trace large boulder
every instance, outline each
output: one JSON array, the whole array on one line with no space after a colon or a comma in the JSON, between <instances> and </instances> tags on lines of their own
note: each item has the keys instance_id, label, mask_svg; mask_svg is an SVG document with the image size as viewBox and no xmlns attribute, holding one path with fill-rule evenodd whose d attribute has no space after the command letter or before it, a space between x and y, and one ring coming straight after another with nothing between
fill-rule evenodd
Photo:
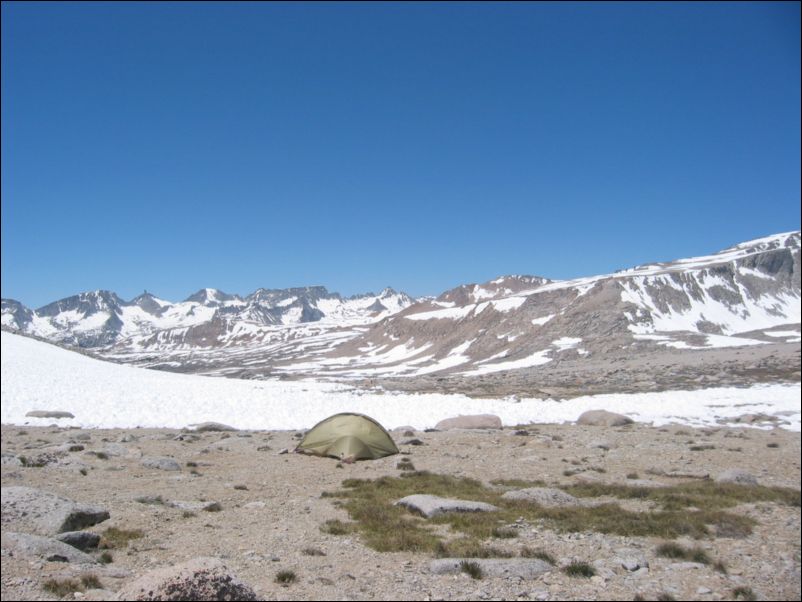
<instances>
[{"instance_id":1,"label":"large boulder","mask_svg":"<svg viewBox=\"0 0 802 602\"><path fill-rule=\"evenodd\" d=\"M577 420L577 424L582 425L601 426L613 427L634 423L632 419L624 415L604 410L590 410L581 414Z\"/></svg>"},{"instance_id":2,"label":"large boulder","mask_svg":"<svg viewBox=\"0 0 802 602\"><path fill-rule=\"evenodd\" d=\"M149 572L121 589L117 595L117 600L153 601L192 600L201 601L228 600L241 600L250 601L257 600L257 596L251 587L239 580L220 560L212 558L196 558L168 568L159 569Z\"/></svg>"},{"instance_id":3,"label":"large boulder","mask_svg":"<svg viewBox=\"0 0 802 602\"><path fill-rule=\"evenodd\" d=\"M3 487L2 498L2 524L4 529L35 533L41 535L53 535L64 532L80 530L106 520L111 516L107 510L99 506L79 503L43 490L23 486Z\"/></svg>"},{"instance_id":4,"label":"large boulder","mask_svg":"<svg viewBox=\"0 0 802 602\"><path fill-rule=\"evenodd\" d=\"M43 560L53 562L66 562L80 564L92 564L96 563L95 559L91 556L66 543L51 538L25 533L19 533L8 531L2 531L2 548L5 554L10 553L18 557L33 560Z\"/></svg>"},{"instance_id":5,"label":"large boulder","mask_svg":"<svg viewBox=\"0 0 802 602\"><path fill-rule=\"evenodd\" d=\"M498 429L502 428L502 424L501 420L498 416L490 414L481 414L477 415L467 415L454 417L442 420L436 424L436 429L441 430L464 429Z\"/></svg>"},{"instance_id":6,"label":"large boulder","mask_svg":"<svg viewBox=\"0 0 802 602\"><path fill-rule=\"evenodd\" d=\"M431 518L447 512L479 512L498 511L497 507L487 503L465 500L443 498L438 496L423 494L415 494L403 498L395 502L395 505L403 506L421 514L427 518Z\"/></svg>"}]
</instances>

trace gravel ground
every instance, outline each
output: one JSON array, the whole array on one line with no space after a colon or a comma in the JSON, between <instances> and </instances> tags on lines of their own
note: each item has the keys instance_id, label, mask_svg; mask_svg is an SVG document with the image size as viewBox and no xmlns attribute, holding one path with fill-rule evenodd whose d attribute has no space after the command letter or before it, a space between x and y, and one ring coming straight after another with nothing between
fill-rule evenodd
<instances>
[{"instance_id":1,"label":"gravel ground","mask_svg":"<svg viewBox=\"0 0 802 602\"><path fill-rule=\"evenodd\" d=\"M524 546L547 550L562 565L575 558L595 565L598 575L589 579L570 577L556 569L530 582L503 577L475 580L466 575L435 575L428 571L430 556L407 553L378 553L363 545L356 535L337 536L321 533L320 527L327 519L348 517L321 493L336 490L344 479L398 475L398 456L337 467L337 460L277 453L296 444L293 432L210 432L179 440L180 430L87 430L2 426L2 452L31 458L69 441L85 446L42 468L22 467L5 455L2 470L2 487L23 485L40 488L80 501L105 506L112 518L89 529L100 534L108 527L143 530L144 535L122 550L113 550L115 562L92 569L107 591L86 591L84 599L101 599L151 569L202 556L219 557L263 599L363 600L400 599L632 600L638 594L649 600L667 593L677 599L702 600L731 599L736 587L750 587L760 599L800 599L800 509L771 503L745 504L732 511L754 517L760 525L745 539L722 538L679 542L701 547L727 567L727 575L709 566L693 565L655 556L658 539L621 537L591 533L559 533L542 524L518 524L518 538L492 541L492 546L517 550ZM751 473L763 484L800 488L800 434L782 430L634 426L613 428L566 425L528 425L528 435L514 435L515 429L414 433L425 445L400 445L418 470L475 478L487 483L494 479L542 479L553 487L587 478L624 483L628 474L673 484L683 479L664 476L666 472L713 476L733 466ZM30 561L3 552L2 561L2 599L55 600L42 586L46 578L80 575L86 570L62 562ZM135 497L157 495L168 501L217 501L223 510L186 516L180 508L139 503ZM171 472L142 466L141 456L172 456L182 468ZM632 571L621 566L622 556L646 559L649 568ZM276 573L292 569L299 579L287 587L274 582ZM303 551L313 547L326 555L310 556ZM643 509L644 503L628 502L624 508ZM569 478L562 473L568 469L581 471ZM393 435L398 442L409 438L397 432ZM108 453L106 460L88 452ZM714 447L692 452L691 446Z\"/></svg>"}]
</instances>

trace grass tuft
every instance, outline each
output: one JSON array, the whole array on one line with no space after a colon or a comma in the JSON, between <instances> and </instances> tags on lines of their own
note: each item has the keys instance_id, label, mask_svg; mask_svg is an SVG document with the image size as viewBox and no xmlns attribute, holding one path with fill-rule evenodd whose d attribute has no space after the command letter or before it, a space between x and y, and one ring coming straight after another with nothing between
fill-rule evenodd
<instances>
[{"instance_id":1,"label":"grass tuft","mask_svg":"<svg viewBox=\"0 0 802 602\"><path fill-rule=\"evenodd\" d=\"M166 500L160 495L153 496L151 495L146 495L142 496L139 496L135 498L137 502L148 505L164 505Z\"/></svg>"},{"instance_id":2,"label":"grass tuft","mask_svg":"<svg viewBox=\"0 0 802 602\"><path fill-rule=\"evenodd\" d=\"M345 535L354 532L354 526L339 520L340 519L329 519L319 529L324 533L335 535Z\"/></svg>"},{"instance_id":3,"label":"grass tuft","mask_svg":"<svg viewBox=\"0 0 802 602\"><path fill-rule=\"evenodd\" d=\"M678 544L671 542L667 542L659 546L656 551L657 556L674 559L682 559L686 558L686 549Z\"/></svg>"},{"instance_id":4,"label":"grass tuft","mask_svg":"<svg viewBox=\"0 0 802 602\"><path fill-rule=\"evenodd\" d=\"M76 592L82 592L88 589L101 589L103 585L96 575L89 573L81 576L79 580L73 579L49 579L42 584L41 588L59 598L73 594Z\"/></svg>"},{"instance_id":5,"label":"grass tuft","mask_svg":"<svg viewBox=\"0 0 802 602\"><path fill-rule=\"evenodd\" d=\"M753 601L758 599L756 594L754 592L750 587L741 586L736 588L732 590L732 596L734 600L742 600Z\"/></svg>"},{"instance_id":6,"label":"grass tuft","mask_svg":"<svg viewBox=\"0 0 802 602\"><path fill-rule=\"evenodd\" d=\"M293 583L297 582L297 576L295 572L290 570L284 570L277 573L274 580L275 582L285 586L288 586Z\"/></svg>"},{"instance_id":7,"label":"grass tuft","mask_svg":"<svg viewBox=\"0 0 802 602\"><path fill-rule=\"evenodd\" d=\"M409 458L404 457L397 463L396 468L403 471L416 471L415 466Z\"/></svg>"},{"instance_id":8,"label":"grass tuft","mask_svg":"<svg viewBox=\"0 0 802 602\"><path fill-rule=\"evenodd\" d=\"M115 527L109 527L102 533L98 548L103 549L119 549L127 547L131 540L143 537L144 533L140 530L131 530L119 529Z\"/></svg>"},{"instance_id":9,"label":"grass tuft","mask_svg":"<svg viewBox=\"0 0 802 602\"><path fill-rule=\"evenodd\" d=\"M48 579L43 584L43 589L60 598L85 589L80 582L74 579Z\"/></svg>"},{"instance_id":10,"label":"grass tuft","mask_svg":"<svg viewBox=\"0 0 802 602\"><path fill-rule=\"evenodd\" d=\"M656 551L657 556L673 559L685 560L707 565L712 562L707 552L702 549L697 547L690 549L684 547L678 544L669 542L659 545Z\"/></svg>"},{"instance_id":11,"label":"grass tuft","mask_svg":"<svg viewBox=\"0 0 802 602\"><path fill-rule=\"evenodd\" d=\"M507 487L517 489L535 487L542 487L547 486L545 482L541 480L506 479L495 479L489 482L492 485L500 487Z\"/></svg>"},{"instance_id":12,"label":"grass tuft","mask_svg":"<svg viewBox=\"0 0 802 602\"><path fill-rule=\"evenodd\" d=\"M80 577L80 581L83 587L87 589L102 589L103 585L97 576L93 574L85 574Z\"/></svg>"},{"instance_id":13,"label":"grass tuft","mask_svg":"<svg viewBox=\"0 0 802 602\"><path fill-rule=\"evenodd\" d=\"M595 575L595 569L587 563L583 561L572 561L570 564L562 568L563 572L572 577L578 577L589 578Z\"/></svg>"},{"instance_id":14,"label":"grass tuft","mask_svg":"<svg viewBox=\"0 0 802 602\"><path fill-rule=\"evenodd\" d=\"M518 537L518 533L515 529L507 527L498 527L493 529L492 533L492 537L502 539L510 539Z\"/></svg>"},{"instance_id":15,"label":"grass tuft","mask_svg":"<svg viewBox=\"0 0 802 602\"><path fill-rule=\"evenodd\" d=\"M476 539L462 537L447 543L439 542L434 550L435 556L442 558L510 558L514 555L512 552L493 547L488 547L483 545Z\"/></svg>"},{"instance_id":16,"label":"grass tuft","mask_svg":"<svg viewBox=\"0 0 802 602\"><path fill-rule=\"evenodd\" d=\"M98 560L101 564L109 564L113 562L113 556L110 552L106 551L104 551L99 555Z\"/></svg>"},{"instance_id":17,"label":"grass tuft","mask_svg":"<svg viewBox=\"0 0 802 602\"><path fill-rule=\"evenodd\" d=\"M479 564L473 561L460 561L460 570L465 573L469 575L472 579L479 580L483 578L483 573Z\"/></svg>"},{"instance_id":18,"label":"grass tuft","mask_svg":"<svg viewBox=\"0 0 802 602\"><path fill-rule=\"evenodd\" d=\"M541 560L553 565L557 564L553 556L547 552L542 550L534 550L527 547L523 547L520 552L520 556L526 558L533 558Z\"/></svg>"}]
</instances>

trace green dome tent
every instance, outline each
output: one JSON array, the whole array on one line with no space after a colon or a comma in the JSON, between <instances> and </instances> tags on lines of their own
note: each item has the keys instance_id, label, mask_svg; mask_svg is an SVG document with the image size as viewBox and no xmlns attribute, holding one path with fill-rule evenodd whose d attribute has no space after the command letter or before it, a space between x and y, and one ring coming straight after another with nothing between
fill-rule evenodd
<instances>
[{"instance_id":1,"label":"green dome tent","mask_svg":"<svg viewBox=\"0 0 802 602\"><path fill-rule=\"evenodd\" d=\"M365 415L353 413L341 413L329 417L315 425L305 436L295 451L324 456L330 456L344 461L351 462L362 459L375 459L400 453L388 432L375 420Z\"/></svg>"}]
</instances>

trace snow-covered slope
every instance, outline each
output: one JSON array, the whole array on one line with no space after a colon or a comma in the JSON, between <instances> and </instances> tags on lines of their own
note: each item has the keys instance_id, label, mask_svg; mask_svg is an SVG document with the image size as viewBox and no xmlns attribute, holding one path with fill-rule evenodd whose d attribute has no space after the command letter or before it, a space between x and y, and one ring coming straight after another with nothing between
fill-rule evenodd
<instances>
[{"instance_id":1,"label":"snow-covered slope","mask_svg":"<svg viewBox=\"0 0 802 602\"><path fill-rule=\"evenodd\" d=\"M102 361L23 336L2 332L0 336L0 417L3 423L45 425L52 423L53 418L29 418L24 415L31 410L57 410L73 412L75 419L59 420L60 425L109 428L158 427L179 428L205 421L218 421L243 429L306 429L331 414L347 411L369 414L388 428L410 425L420 429L434 426L439 420L461 414L493 413L499 415L505 425L573 421L584 411L601 407L658 425L673 422L714 425L748 412L778 415L783 427L799 431L799 384L641 394L590 396L566 401L538 400L471 399L461 395L372 393L313 381L252 381L168 373Z\"/></svg>"},{"instance_id":2,"label":"snow-covered slope","mask_svg":"<svg viewBox=\"0 0 802 602\"><path fill-rule=\"evenodd\" d=\"M701 349L800 341L800 232L790 232L747 242L708 256L640 266L611 274L565 281L552 281L532 276L506 276L481 285L465 285L415 305L372 325L366 332L338 347L335 357L320 363L316 372L342 376L415 376L442 372L461 373L467 376L541 366L565 359L579 360L623 352L630 357L648 349ZM309 372L309 362L281 364L278 369L290 372Z\"/></svg>"}]
</instances>

